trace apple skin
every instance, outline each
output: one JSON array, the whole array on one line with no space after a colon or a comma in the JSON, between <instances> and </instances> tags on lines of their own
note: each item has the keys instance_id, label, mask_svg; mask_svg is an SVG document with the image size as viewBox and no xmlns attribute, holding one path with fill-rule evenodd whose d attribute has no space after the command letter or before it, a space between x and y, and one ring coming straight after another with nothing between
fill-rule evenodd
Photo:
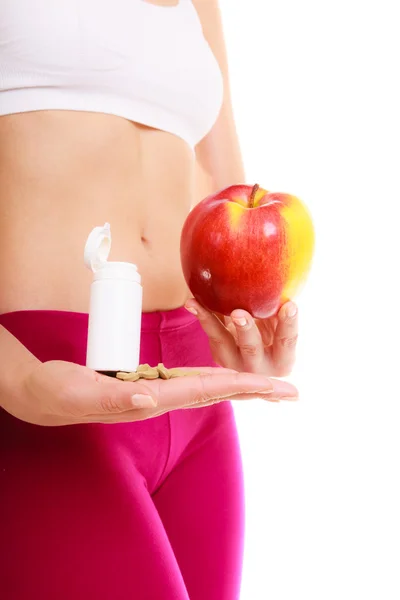
<instances>
[{"instance_id":1,"label":"apple skin","mask_svg":"<svg viewBox=\"0 0 400 600\"><path fill-rule=\"evenodd\" d=\"M233 185L207 197L195 206L186 218L181 234L180 251L183 273L187 284L195 299L211 312L228 315L235 309L241 308L249 312L254 318L265 319L275 314L283 303L292 299L305 281L311 266L315 240L312 219L305 205L295 196L286 193L270 192L256 185Z\"/></svg>"}]
</instances>

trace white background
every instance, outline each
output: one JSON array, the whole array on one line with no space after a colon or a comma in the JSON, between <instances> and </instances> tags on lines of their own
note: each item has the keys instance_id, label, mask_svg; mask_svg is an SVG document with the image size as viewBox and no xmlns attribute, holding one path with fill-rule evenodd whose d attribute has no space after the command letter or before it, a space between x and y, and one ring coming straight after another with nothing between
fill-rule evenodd
<instances>
[{"instance_id":1,"label":"white background","mask_svg":"<svg viewBox=\"0 0 400 600\"><path fill-rule=\"evenodd\" d=\"M400 393L396 375L399 369L400 309L397 289L399 277L400 201L399 182L400 40L395 2L290 0L220 0L228 52L235 116L249 183L257 182L268 190L293 192L304 200L313 215L318 240L312 274L298 300L301 315L297 365L289 379L299 387L301 400L297 404L235 403L244 457L247 504L247 527L242 600L309 600L400 599L400 434L399 411Z\"/></svg>"}]
</instances>

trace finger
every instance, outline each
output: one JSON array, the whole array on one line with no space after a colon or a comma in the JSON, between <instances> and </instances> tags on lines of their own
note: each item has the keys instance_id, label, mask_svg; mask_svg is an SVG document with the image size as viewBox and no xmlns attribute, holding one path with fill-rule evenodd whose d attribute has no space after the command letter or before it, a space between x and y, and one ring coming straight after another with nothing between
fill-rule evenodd
<instances>
[{"instance_id":1,"label":"finger","mask_svg":"<svg viewBox=\"0 0 400 600\"><path fill-rule=\"evenodd\" d=\"M120 381L92 371L96 387L86 388L80 388L80 398L84 393L85 399L83 417L90 422L116 422L133 420L131 414L124 414L132 411L141 412L146 411L146 415L139 415L137 419L146 418L153 413L155 417L158 404L158 385L151 385L151 381L147 381L145 385L139 382ZM237 373L234 370L216 367L189 367L179 369L183 372L189 372L193 371L211 374L215 373L228 374ZM166 408L159 408L159 414L166 412ZM82 404L79 410L82 414Z\"/></svg>"},{"instance_id":2,"label":"finger","mask_svg":"<svg viewBox=\"0 0 400 600\"><path fill-rule=\"evenodd\" d=\"M216 367L211 367L205 366L207 367L190 366L192 367L178 367L180 371L190 374L194 371L198 371L202 373L217 374L222 374L226 373L227 374L238 373L238 371L234 369L227 368L218 366Z\"/></svg>"},{"instance_id":3,"label":"finger","mask_svg":"<svg viewBox=\"0 0 400 600\"><path fill-rule=\"evenodd\" d=\"M290 373L295 361L296 353L296 348L298 336L298 313L296 305L292 302L288 302L283 305L278 313L278 322L276 328L273 344L271 350L271 356L274 369L274 373L278 376L285 376Z\"/></svg>"},{"instance_id":4,"label":"finger","mask_svg":"<svg viewBox=\"0 0 400 600\"><path fill-rule=\"evenodd\" d=\"M137 408L117 413L99 415L101 414L86 415L81 421L87 423L131 423L145 420L159 416L168 411L156 411L156 409L148 408Z\"/></svg>"},{"instance_id":5,"label":"finger","mask_svg":"<svg viewBox=\"0 0 400 600\"><path fill-rule=\"evenodd\" d=\"M100 415L98 416L119 414L132 409L146 407L154 409L157 405L157 398L148 386L138 382L125 382L99 373L89 369L90 377L75 378L65 392L67 412L74 417Z\"/></svg>"},{"instance_id":6,"label":"finger","mask_svg":"<svg viewBox=\"0 0 400 600\"><path fill-rule=\"evenodd\" d=\"M240 357L236 343L230 332L218 317L212 313L208 311L192 298L186 302L185 307L191 312L196 315L202 328L208 337L212 355L215 361L223 365L228 364L239 368L239 361Z\"/></svg>"},{"instance_id":7,"label":"finger","mask_svg":"<svg viewBox=\"0 0 400 600\"><path fill-rule=\"evenodd\" d=\"M103 423L132 422L156 417L172 410L206 407L222 401L237 400L252 400L259 399L277 402L283 400L294 401L298 399L298 391L294 386L284 381L253 374L232 372L217 374L220 369L214 369L214 373L204 370L201 375L165 380L149 380L148 384L154 397L159 397L157 408L147 407L127 410L119 413L90 414L85 416L85 421Z\"/></svg>"},{"instance_id":8,"label":"finger","mask_svg":"<svg viewBox=\"0 0 400 600\"><path fill-rule=\"evenodd\" d=\"M226 326L229 324L230 320L230 318L220 313L216 312L212 313L215 315L222 324Z\"/></svg>"},{"instance_id":9,"label":"finger","mask_svg":"<svg viewBox=\"0 0 400 600\"><path fill-rule=\"evenodd\" d=\"M279 319L275 316L265 319L261 319L257 320L257 325L260 332L264 348L264 350L269 349L273 344L276 327L278 320Z\"/></svg>"},{"instance_id":10,"label":"finger","mask_svg":"<svg viewBox=\"0 0 400 600\"><path fill-rule=\"evenodd\" d=\"M241 309L236 309L231 313L231 317L236 329L237 344L242 360L243 370L249 372L256 372L261 370L264 362L264 346L260 332L253 317L248 312Z\"/></svg>"},{"instance_id":11,"label":"finger","mask_svg":"<svg viewBox=\"0 0 400 600\"><path fill-rule=\"evenodd\" d=\"M220 374L203 373L199 375L173 379L158 383L159 408L171 410L188 406L194 406L206 403L211 400L226 399L242 394L249 394L253 396L258 393L272 398L283 397L297 397L297 390L291 384L276 380L272 380L262 375L247 373Z\"/></svg>"},{"instance_id":12,"label":"finger","mask_svg":"<svg viewBox=\"0 0 400 600\"><path fill-rule=\"evenodd\" d=\"M205 403L193 406L189 406L183 407L184 409L199 408L213 405L225 401L235 401L256 400L258 399L274 403L278 403L282 401L296 401L299 399L298 395L278 397L274 395L269 394L265 395L261 393L254 393L250 394L243 394L231 395L227 398L223 398L213 399Z\"/></svg>"},{"instance_id":13,"label":"finger","mask_svg":"<svg viewBox=\"0 0 400 600\"><path fill-rule=\"evenodd\" d=\"M181 385L176 385L177 380L160 381L160 388L170 388L164 395L160 392L163 397L156 409L129 410L119 414L99 415L87 416L88 421L107 423L140 421L158 416L175 409L192 409L210 406L223 401L237 400L242 401L259 399L277 403L282 400L291 401L298 401L298 390L290 384L279 380L269 379L272 388L266 392L253 390L249 392L228 392L225 384L222 390L215 390L215 380L212 384L212 389L198 391L192 386L184 391L180 390L172 392L171 387L172 382L174 386L181 389ZM243 390L248 385L243 383L244 376L255 376L241 373L242 382L238 383L239 389ZM190 379L198 379L198 375ZM249 386L253 388L256 382ZM177 398L181 393L180 400ZM173 393L173 400L170 398Z\"/></svg>"}]
</instances>

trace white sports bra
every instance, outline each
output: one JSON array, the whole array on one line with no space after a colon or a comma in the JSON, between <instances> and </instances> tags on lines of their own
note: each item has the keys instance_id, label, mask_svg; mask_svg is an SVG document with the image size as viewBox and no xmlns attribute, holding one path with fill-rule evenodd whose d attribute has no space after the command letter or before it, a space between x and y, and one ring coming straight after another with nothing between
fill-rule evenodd
<instances>
[{"instance_id":1,"label":"white sports bra","mask_svg":"<svg viewBox=\"0 0 400 600\"><path fill-rule=\"evenodd\" d=\"M193 148L209 131L217 118L222 103L223 89L222 76L217 62L204 36L199 18L191 0L180 0L176 6L158 6L142 0L0 0L0 115L50 109L78 110L112 114L171 133L183 139Z\"/></svg>"}]
</instances>

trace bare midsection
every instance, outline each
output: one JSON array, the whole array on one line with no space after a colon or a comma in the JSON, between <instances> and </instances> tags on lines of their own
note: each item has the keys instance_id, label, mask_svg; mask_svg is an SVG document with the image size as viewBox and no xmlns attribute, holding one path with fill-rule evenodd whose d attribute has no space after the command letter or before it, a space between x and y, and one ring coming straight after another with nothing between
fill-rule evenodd
<instances>
[{"instance_id":1,"label":"bare midsection","mask_svg":"<svg viewBox=\"0 0 400 600\"><path fill-rule=\"evenodd\" d=\"M48 309L84 312L88 311L91 273L83 264L83 252L86 239L92 228L107 222L111 223L112 245L110 259L135 262L142 277L144 311L170 309L182 304L189 294L181 272L179 252L180 231L193 199L194 165L193 154L184 142L173 135L134 124L120 118L101 114L48 111L1 117L0 125L0 313L24 309Z\"/></svg>"}]
</instances>

